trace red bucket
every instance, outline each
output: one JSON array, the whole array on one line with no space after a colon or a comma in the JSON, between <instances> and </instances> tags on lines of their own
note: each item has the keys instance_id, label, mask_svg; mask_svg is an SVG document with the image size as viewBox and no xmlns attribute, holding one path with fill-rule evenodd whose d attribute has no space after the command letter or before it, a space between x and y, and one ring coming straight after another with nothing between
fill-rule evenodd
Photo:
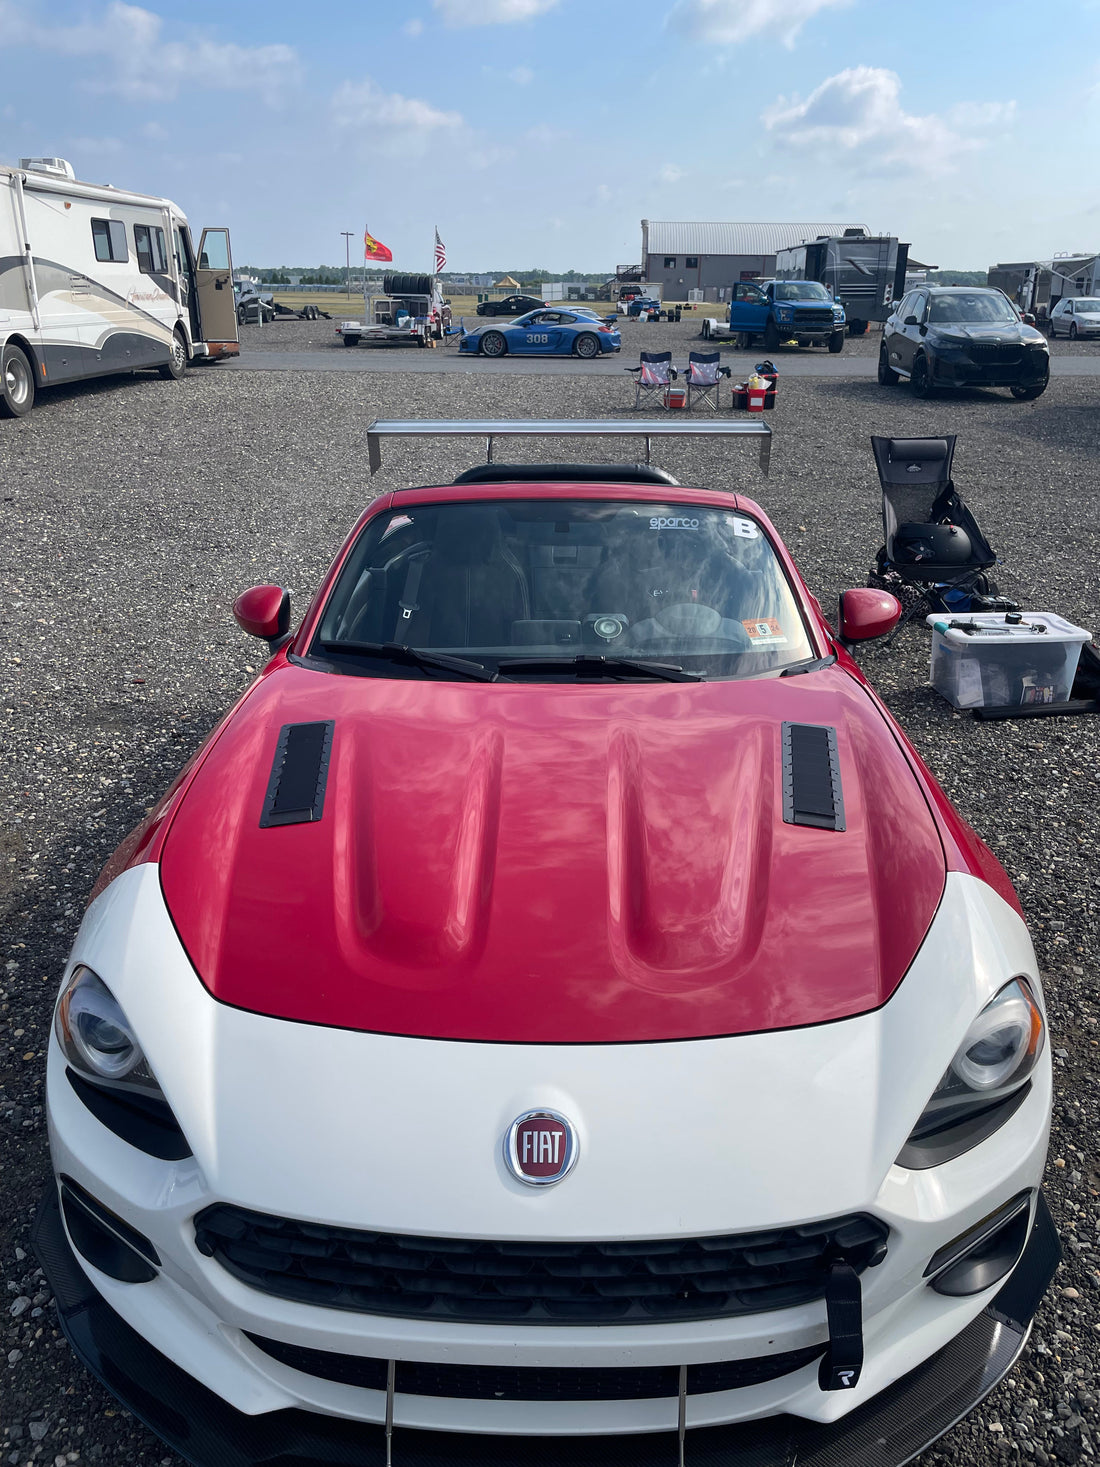
<instances>
[{"instance_id":1,"label":"red bucket","mask_svg":"<svg viewBox=\"0 0 1100 1467\"><path fill-rule=\"evenodd\" d=\"M767 389L763 387L757 388L750 386L747 391L747 407L749 412L762 412L765 407L765 401L767 393Z\"/></svg>"}]
</instances>

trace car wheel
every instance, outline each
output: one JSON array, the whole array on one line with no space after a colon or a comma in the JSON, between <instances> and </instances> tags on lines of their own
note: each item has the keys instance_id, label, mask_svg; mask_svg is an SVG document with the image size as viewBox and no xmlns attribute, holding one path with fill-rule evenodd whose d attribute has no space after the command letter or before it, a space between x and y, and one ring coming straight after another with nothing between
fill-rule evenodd
<instances>
[{"instance_id":1,"label":"car wheel","mask_svg":"<svg viewBox=\"0 0 1100 1467\"><path fill-rule=\"evenodd\" d=\"M354 347L358 345L359 339L358 335L352 335L344 334L342 337L344 347Z\"/></svg>"},{"instance_id":2,"label":"car wheel","mask_svg":"<svg viewBox=\"0 0 1100 1467\"><path fill-rule=\"evenodd\" d=\"M503 335L498 331L488 331L481 339L479 346L480 354L493 358L503 357L507 350L507 344Z\"/></svg>"},{"instance_id":3,"label":"car wheel","mask_svg":"<svg viewBox=\"0 0 1100 1467\"><path fill-rule=\"evenodd\" d=\"M597 338L589 333L585 333L577 338L574 346L574 350L577 356L584 359L591 359L599 354L599 344Z\"/></svg>"},{"instance_id":4,"label":"car wheel","mask_svg":"<svg viewBox=\"0 0 1100 1467\"><path fill-rule=\"evenodd\" d=\"M736 343L738 349L747 351L751 348L753 339L751 334L746 332L742 332L737 334Z\"/></svg>"},{"instance_id":5,"label":"car wheel","mask_svg":"<svg viewBox=\"0 0 1100 1467\"><path fill-rule=\"evenodd\" d=\"M838 354L843 350L845 339L845 332L843 330L833 332L829 338L828 349L831 354Z\"/></svg>"},{"instance_id":6,"label":"car wheel","mask_svg":"<svg viewBox=\"0 0 1100 1467\"><path fill-rule=\"evenodd\" d=\"M1048 379L1040 383L1029 385L1013 385L1011 389L1012 395L1018 400L1033 400L1041 396L1048 386Z\"/></svg>"},{"instance_id":7,"label":"car wheel","mask_svg":"<svg viewBox=\"0 0 1100 1467\"><path fill-rule=\"evenodd\" d=\"M878 362L877 378L880 385L889 386L896 386L899 380L898 374L889 366L888 354L885 342L883 342L880 347Z\"/></svg>"},{"instance_id":8,"label":"car wheel","mask_svg":"<svg viewBox=\"0 0 1100 1467\"><path fill-rule=\"evenodd\" d=\"M1069 329L1069 339L1074 342L1078 337L1078 328L1076 322L1072 322Z\"/></svg>"},{"instance_id":9,"label":"car wheel","mask_svg":"<svg viewBox=\"0 0 1100 1467\"><path fill-rule=\"evenodd\" d=\"M186 341L182 329L178 326L174 329L169 361L159 368L161 376L167 379L178 380L183 377L189 364L189 355Z\"/></svg>"},{"instance_id":10,"label":"car wheel","mask_svg":"<svg viewBox=\"0 0 1100 1467\"><path fill-rule=\"evenodd\" d=\"M918 354L913 362L910 380L914 396L923 399L929 399L934 394L934 387L927 359L923 354Z\"/></svg>"},{"instance_id":11,"label":"car wheel","mask_svg":"<svg viewBox=\"0 0 1100 1467\"><path fill-rule=\"evenodd\" d=\"M763 341L764 349L768 352L772 352L778 349L781 340L778 328L776 324L773 320L769 319L766 324L763 335Z\"/></svg>"},{"instance_id":12,"label":"car wheel","mask_svg":"<svg viewBox=\"0 0 1100 1467\"><path fill-rule=\"evenodd\" d=\"M13 417L25 416L33 408L35 393L35 380L30 361L19 346L9 343L0 351L0 416Z\"/></svg>"}]
</instances>

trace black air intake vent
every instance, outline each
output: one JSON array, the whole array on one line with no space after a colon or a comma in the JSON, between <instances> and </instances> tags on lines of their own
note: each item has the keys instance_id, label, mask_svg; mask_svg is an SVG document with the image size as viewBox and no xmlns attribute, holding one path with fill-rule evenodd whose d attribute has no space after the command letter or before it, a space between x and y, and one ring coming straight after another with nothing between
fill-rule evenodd
<instances>
[{"instance_id":1,"label":"black air intake vent","mask_svg":"<svg viewBox=\"0 0 1100 1467\"><path fill-rule=\"evenodd\" d=\"M396 1362L395 1387L399 1394L465 1399L533 1401L601 1401L673 1398L679 1391L678 1366L604 1367L526 1367L402 1361ZM265 1353L293 1369L326 1380L377 1391L386 1390L388 1362L380 1358L346 1355L280 1342L249 1333L246 1337ZM824 1344L780 1354L687 1366L687 1394L696 1395L743 1388L779 1378L802 1368L824 1354Z\"/></svg>"},{"instance_id":2,"label":"black air intake vent","mask_svg":"<svg viewBox=\"0 0 1100 1467\"><path fill-rule=\"evenodd\" d=\"M334 728L334 722L330 721L284 725L281 729L260 821L261 828L316 821L321 818Z\"/></svg>"},{"instance_id":3,"label":"black air intake vent","mask_svg":"<svg viewBox=\"0 0 1100 1467\"><path fill-rule=\"evenodd\" d=\"M782 727L783 791L783 817L785 822L838 831L845 830L845 818L835 731L832 727L784 722Z\"/></svg>"},{"instance_id":4,"label":"black air intake vent","mask_svg":"<svg viewBox=\"0 0 1100 1467\"><path fill-rule=\"evenodd\" d=\"M265 1215L220 1202L195 1217L197 1249L246 1284L271 1295L330 1308L401 1317L460 1320L483 1323L589 1325L699 1320L765 1312L822 1300L833 1262L844 1261L860 1272L885 1257L888 1228L865 1213L749 1234L632 1241L553 1242L450 1238L372 1232Z\"/></svg>"}]
</instances>

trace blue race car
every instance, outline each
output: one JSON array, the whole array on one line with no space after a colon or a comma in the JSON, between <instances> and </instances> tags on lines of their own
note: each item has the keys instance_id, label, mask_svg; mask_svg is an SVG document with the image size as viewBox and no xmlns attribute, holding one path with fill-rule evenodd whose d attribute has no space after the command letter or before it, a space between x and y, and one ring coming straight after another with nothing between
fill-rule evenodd
<instances>
[{"instance_id":1,"label":"blue race car","mask_svg":"<svg viewBox=\"0 0 1100 1467\"><path fill-rule=\"evenodd\" d=\"M459 344L459 351L494 357L507 355L574 355L587 359L622 349L619 330L573 310L542 309L530 312L506 324L478 327L464 334Z\"/></svg>"}]
</instances>

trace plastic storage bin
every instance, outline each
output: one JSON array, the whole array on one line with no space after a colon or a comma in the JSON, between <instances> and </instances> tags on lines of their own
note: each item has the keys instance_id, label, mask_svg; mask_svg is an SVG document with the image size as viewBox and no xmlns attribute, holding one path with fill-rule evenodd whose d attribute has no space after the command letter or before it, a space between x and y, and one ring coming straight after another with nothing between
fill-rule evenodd
<instances>
[{"instance_id":1,"label":"plastic storage bin","mask_svg":"<svg viewBox=\"0 0 1100 1467\"><path fill-rule=\"evenodd\" d=\"M1006 621L1005 613L976 613L954 618L931 614L925 619L933 629L930 680L933 688L957 708L1002 707L1065 702L1069 699L1082 644L1091 641L1090 633L1049 612L1027 612L1016 625ZM961 627L979 628L970 633Z\"/></svg>"}]
</instances>

